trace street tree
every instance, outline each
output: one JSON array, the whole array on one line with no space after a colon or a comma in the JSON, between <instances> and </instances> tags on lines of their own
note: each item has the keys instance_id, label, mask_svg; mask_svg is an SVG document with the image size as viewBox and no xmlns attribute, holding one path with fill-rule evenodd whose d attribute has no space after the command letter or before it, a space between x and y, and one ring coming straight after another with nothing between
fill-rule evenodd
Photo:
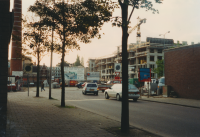
<instances>
[{"instance_id":1,"label":"street tree","mask_svg":"<svg viewBox=\"0 0 200 137\"><path fill-rule=\"evenodd\" d=\"M122 28L122 82L123 80L122 87L122 93L123 99L122 97L121 122L121 131L124 133L129 132L129 112L128 95L128 56L127 51L128 33L128 25L129 25L132 14L133 13L135 9L144 8L146 8L146 10L152 10L154 14L156 11L158 14L158 10L154 9L153 6L152 2L149 0L118 0L118 2L121 8L121 13L122 17L121 18L117 17L114 20L114 21L113 25L116 26L116 25ZM128 15L128 9L129 5L132 9L132 10L129 16ZM161 0L155 0L156 3L162 3Z\"/></svg>"},{"instance_id":2,"label":"street tree","mask_svg":"<svg viewBox=\"0 0 200 137\"><path fill-rule=\"evenodd\" d=\"M153 72L157 74L158 77L162 77L163 75L164 70L163 72L164 68L164 60L163 59L161 60L158 59L156 62L157 66L157 68L153 69Z\"/></svg>"},{"instance_id":3,"label":"street tree","mask_svg":"<svg viewBox=\"0 0 200 137\"><path fill-rule=\"evenodd\" d=\"M36 1L34 5L30 6L29 10L39 15L44 15L42 16L46 18L43 18L42 22L43 22L48 26L54 26L54 31L58 34L60 38L61 44L57 46L57 50L62 54L61 74L62 78L62 83L66 83L65 82L64 75L64 63L65 51L68 49L76 49L80 50L79 44L76 42L79 41L85 43L89 43L91 38L97 37L100 38L101 36L99 32L104 23L104 22L108 22L112 16L112 13L115 7L115 3L109 0L99 1L94 0L76 1L71 1L69 0L67 4L66 2L65 4L64 0L61 2L52 3L54 8L50 7L52 6L45 5L40 1ZM65 105L65 89L64 84L62 84L61 106L64 107ZM46 8L41 8L44 7Z\"/></svg>"},{"instance_id":4,"label":"street tree","mask_svg":"<svg viewBox=\"0 0 200 137\"><path fill-rule=\"evenodd\" d=\"M39 83L40 77L39 79L40 71L40 67L39 65L42 58L46 55L47 51L47 49L49 49L51 43L50 42L48 39L48 30L40 20L41 20L41 16L39 21L35 21L31 22L25 18L23 20L23 51L25 55L32 55L36 57L37 59L37 86L36 97L39 97Z\"/></svg>"}]
</instances>

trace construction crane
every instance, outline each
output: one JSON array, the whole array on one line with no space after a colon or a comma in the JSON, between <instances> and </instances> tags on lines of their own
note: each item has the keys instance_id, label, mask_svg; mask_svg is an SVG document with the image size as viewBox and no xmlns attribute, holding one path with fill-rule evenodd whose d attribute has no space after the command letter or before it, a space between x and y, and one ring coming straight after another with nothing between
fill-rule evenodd
<instances>
[{"instance_id":1,"label":"construction crane","mask_svg":"<svg viewBox=\"0 0 200 137\"><path fill-rule=\"evenodd\" d=\"M129 29L128 34L132 33L132 31L134 31L137 27L137 33L135 34L137 34L136 38L137 40L137 44L141 43L141 37L140 26L142 23L146 23L146 18L142 19L139 18L139 15L138 18L137 17L138 21L138 22L130 31Z\"/></svg>"}]
</instances>

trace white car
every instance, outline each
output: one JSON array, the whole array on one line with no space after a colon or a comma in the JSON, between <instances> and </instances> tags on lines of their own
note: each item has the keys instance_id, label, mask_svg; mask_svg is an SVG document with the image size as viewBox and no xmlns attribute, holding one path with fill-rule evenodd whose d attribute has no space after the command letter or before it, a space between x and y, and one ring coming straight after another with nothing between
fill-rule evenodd
<instances>
[{"instance_id":1,"label":"white car","mask_svg":"<svg viewBox=\"0 0 200 137\"><path fill-rule=\"evenodd\" d=\"M98 95L98 88L97 90L98 87L96 83L86 83L83 88L82 92L85 96L87 93L94 93L94 95Z\"/></svg>"},{"instance_id":2,"label":"white car","mask_svg":"<svg viewBox=\"0 0 200 137\"><path fill-rule=\"evenodd\" d=\"M120 101L122 97L122 84L120 83L118 84L114 84L111 88L107 89L106 88L104 95L105 93L105 98L108 99L111 97L116 98L117 98L118 101ZM136 100L140 97L140 93L139 91L136 87L135 85L129 84L128 89L129 89L128 96L129 99L133 99L133 101L138 101Z\"/></svg>"}]
</instances>

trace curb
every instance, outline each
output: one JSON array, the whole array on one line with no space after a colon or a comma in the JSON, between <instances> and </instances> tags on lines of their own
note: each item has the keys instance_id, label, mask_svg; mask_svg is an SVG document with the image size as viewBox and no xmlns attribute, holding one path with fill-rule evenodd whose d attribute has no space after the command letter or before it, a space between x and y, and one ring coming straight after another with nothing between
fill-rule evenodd
<instances>
[{"instance_id":1,"label":"curb","mask_svg":"<svg viewBox=\"0 0 200 137\"><path fill-rule=\"evenodd\" d=\"M196 108L200 109L200 107L192 106L179 104L172 103L166 102L155 101L143 99L138 99L140 100L152 102L162 103L165 104L169 104L181 106L187 107Z\"/></svg>"}]
</instances>

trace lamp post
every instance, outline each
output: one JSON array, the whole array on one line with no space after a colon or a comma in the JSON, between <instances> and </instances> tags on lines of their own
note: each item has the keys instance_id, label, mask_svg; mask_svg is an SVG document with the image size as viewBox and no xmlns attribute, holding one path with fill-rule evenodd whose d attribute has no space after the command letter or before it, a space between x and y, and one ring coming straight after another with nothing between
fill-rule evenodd
<instances>
[{"instance_id":1,"label":"lamp post","mask_svg":"<svg viewBox=\"0 0 200 137\"><path fill-rule=\"evenodd\" d=\"M169 33L171 32L169 31L164 34L160 34L159 36L163 35L164 37L164 50L165 48L165 36L168 32ZM165 76L164 71L164 58L163 60L163 76ZM162 56L164 57L164 55ZM163 54L164 54L164 53L163 52Z\"/></svg>"}]
</instances>

